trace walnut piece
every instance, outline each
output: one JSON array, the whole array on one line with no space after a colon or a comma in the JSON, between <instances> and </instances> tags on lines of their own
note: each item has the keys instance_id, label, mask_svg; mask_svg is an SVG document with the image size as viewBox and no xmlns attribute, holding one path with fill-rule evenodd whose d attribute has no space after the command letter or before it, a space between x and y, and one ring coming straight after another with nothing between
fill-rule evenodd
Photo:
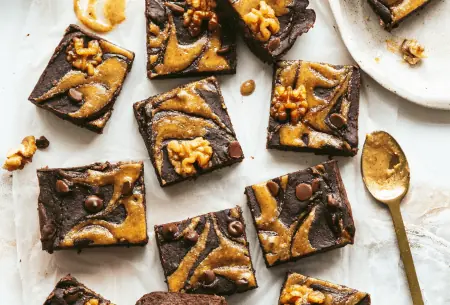
<instances>
[{"instance_id":1,"label":"walnut piece","mask_svg":"<svg viewBox=\"0 0 450 305\"><path fill-rule=\"evenodd\" d=\"M177 173L184 177L192 175L196 173L196 169L194 165L196 162L199 167L204 169L209 167L210 160L213 152L213 150L208 141L200 137L193 140L181 141L173 140L169 142L167 146L169 158Z\"/></svg>"},{"instance_id":2,"label":"walnut piece","mask_svg":"<svg viewBox=\"0 0 450 305\"><path fill-rule=\"evenodd\" d=\"M268 41L272 35L278 33L280 29L280 24L278 19L275 15L274 10L264 1L259 2L259 9L253 9L243 17L244 21L255 34L257 39L261 41Z\"/></svg>"},{"instance_id":3,"label":"walnut piece","mask_svg":"<svg viewBox=\"0 0 450 305\"><path fill-rule=\"evenodd\" d=\"M297 88L293 90L291 86L286 87L279 85L275 87L274 94L271 105L271 109L270 113L273 118L281 122L286 122L289 117L291 124L296 125L299 121L301 117L303 117L308 109L308 104L306 100L306 90L303 84Z\"/></svg>"},{"instance_id":4,"label":"walnut piece","mask_svg":"<svg viewBox=\"0 0 450 305\"><path fill-rule=\"evenodd\" d=\"M425 58L424 54L425 48L419 44L417 40L411 39L412 40L405 39L402 44L400 49L402 53L403 57L403 59L411 65L415 65L419 63L424 56Z\"/></svg>"},{"instance_id":5,"label":"walnut piece","mask_svg":"<svg viewBox=\"0 0 450 305\"><path fill-rule=\"evenodd\" d=\"M183 15L184 19L183 23L185 27L188 27L190 34L194 37L199 35L201 31L201 27L204 20L208 20L208 29L211 31L215 30L218 26L218 19L217 14L213 11L217 5L215 0L187 0L186 2L189 8Z\"/></svg>"},{"instance_id":6,"label":"walnut piece","mask_svg":"<svg viewBox=\"0 0 450 305\"><path fill-rule=\"evenodd\" d=\"M95 67L101 63L103 54L100 46L98 40L92 40L88 42L87 47L85 45L84 38L74 37L71 43L68 47L66 52L67 54L66 60L71 63L73 67L85 72L91 76L95 74Z\"/></svg>"},{"instance_id":7,"label":"walnut piece","mask_svg":"<svg viewBox=\"0 0 450 305\"><path fill-rule=\"evenodd\" d=\"M7 155L7 158L3 166L3 168L9 171L14 171L19 169L23 169L26 164L32 161L32 158L35 153L37 149L35 138L34 136L28 136L23 139L21 144L16 148L9 151Z\"/></svg>"},{"instance_id":8,"label":"walnut piece","mask_svg":"<svg viewBox=\"0 0 450 305\"><path fill-rule=\"evenodd\" d=\"M284 305L285 304L293 304L297 305L310 304L324 304L326 300L325 296L322 292L314 290L308 287L300 285L293 285L283 290L280 300L280 303Z\"/></svg>"}]
</instances>

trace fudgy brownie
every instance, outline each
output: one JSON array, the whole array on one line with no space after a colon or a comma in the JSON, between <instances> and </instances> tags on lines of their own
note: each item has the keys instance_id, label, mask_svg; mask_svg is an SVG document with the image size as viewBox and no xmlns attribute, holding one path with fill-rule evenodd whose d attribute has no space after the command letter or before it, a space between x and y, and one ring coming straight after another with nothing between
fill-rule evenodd
<instances>
[{"instance_id":1,"label":"fudgy brownie","mask_svg":"<svg viewBox=\"0 0 450 305\"><path fill-rule=\"evenodd\" d=\"M61 279L56 285L55 289L52 291L44 303L44 305L111 305L115 305L110 301L105 299L100 295L86 287L69 274Z\"/></svg>"},{"instance_id":2,"label":"fudgy brownie","mask_svg":"<svg viewBox=\"0 0 450 305\"><path fill-rule=\"evenodd\" d=\"M225 298L219 296L196 294L177 293L171 292L153 292L143 296L142 298L137 301L136 305L200 305L227 305Z\"/></svg>"},{"instance_id":3,"label":"fudgy brownie","mask_svg":"<svg viewBox=\"0 0 450 305\"><path fill-rule=\"evenodd\" d=\"M387 30L390 30L398 26L398 24L406 18L432 1L433 0L368 0L370 5L378 16L379 16L381 25Z\"/></svg>"},{"instance_id":4,"label":"fudgy brownie","mask_svg":"<svg viewBox=\"0 0 450 305\"><path fill-rule=\"evenodd\" d=\"M345 246L354 242L355 229L351 209L336 161L329 161L310 168L292 173L258 184L247 187L245 191L248 205L251 211L267 268L283 263L296 260L307 256Z\"/></svg>"},{"instance_id":5,"label":"fudgy brownie","mask_svg":"<svg viewBox=\"0 0 450 305\"><path fill-rule=\"evenodd\" d=\"M230 209L206 214L179 222L155 226L156 239L160 254L160 258L170 292L180 292L206 294L229 295L238 292L243 292L256 288L257 284L249 250L249 244L246 237L245 226L241 208L237 207Z\"/></svg>"},{"instance_id":6,"label":"fudgy brownie","mask_svg":"<svg viewBox=\"0 0 450 305\"><path fill-rule=\"evenodd\" d=\"M332 155L353 156L357 154L358 148L358 125L359 107L360 73L359 68L355 66L340 66L296 60L294 61L278 61L274 67L274 75L267 142L267 148L298 151Z\"/></svg>"},{"instance_id":7,"label":"fudgy brownie","mask_svg":"<svg viewBox=\"0 0 450 305\"><path fill-rule=\"evenodd\" d=\"M152 163L161 186L165 186L185 180L242 161L244 157L242 150L234 131L216 78L210 77L175 89L134 104L134 110L141 134L147 147Z\"/></svg>"},{"instance_id":8,"label":"fudgy brownie","mask_svg":"<svg viewBox=\"0 0 450 305\"><path fill-rule=\"evenodd\" d=\"M147 244L146 210L143 162L121 162L114 164L106 162L80 167L53 169L44 168L37 171L40 190L38 205L42 248L50 253L56 250L76 248L111 246L131 246Z\"/></svg>"},{"instance_id":9,"label":"fudgy brownie","mask_svg":"<svg viewBox=\"0 0 450 305\"><path fill-rule=\"evenodd\" d=\"M308 0L269 0L265 1L253 0L220 0L226 3L228 9L235 18L242 34L245 42L253 53L264 62L271 63L283 56L294 44L298 36L309 31L314 25L316 17L315 12L311 9L307 9L309 2Z\"/></svg>"},{"instance_id":10,"label":"fudgy brownie","mask_svg":"<svg viewBox=\"0 0 450 305\"><path fill-rule=\"evenodd\" d=\"M371 300L370 295L350 288L325 281L305 276L298 273L289 272L281 290L279 305L309 304L313 305L317 304L336 305L348 304L349 305L371 305Z\"/></svg>"},{"instance_id":11,"label":"fudgy brownie","mask_svg":"<svg viewBox=\"0 0 450 305\"><path fill-rule=\"evenodd\" d=\"M147 51L148 57L147 69L148 77L152 79L163 78L182 77L196 75L227 74L236 73L236 37L232 22L222 8L220 1L212 0L191 0L183 1L177 0L173 1L161 0L146 0Z\"/></svg>"},{"instance_id":12,"label":"fudgy brownie","mask_svg":"<svg viewBox=\"0 0 450 305\"><path fill-rule=\"evenodd\" d=\"M111 116L115 101L121 90L126 77L132 66L134 58L134 53L111 43L74 25L70 25L66 30L63 38L59 44L30 96L29 100L37 106L53 113L59 117L72 123L98 133L102 133L104 127Z\"/></svg>"}]
</instances>

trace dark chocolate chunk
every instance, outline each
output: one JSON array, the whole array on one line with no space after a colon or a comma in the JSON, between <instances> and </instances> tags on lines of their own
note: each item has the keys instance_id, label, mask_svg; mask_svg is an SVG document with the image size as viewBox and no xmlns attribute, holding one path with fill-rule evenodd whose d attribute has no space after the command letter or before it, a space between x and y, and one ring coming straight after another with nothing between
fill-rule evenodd
<instances>
[{"instance_id":1,"label":"dark chocolate chunk","mask_svg":"<svg viewBox=\"0 0 450 305\"><path fill-rule=\"evenodd\" d=\"M95 195L91 195L87 197L84 203L84 206L87 211L91 213L97 213L103 209L103 200L97 196Z\"/></svg>"},{"instance_id":2,"label":"dark chocolate chunk","mask_svg":"<svg viewBox=\"0 0 450 305\"><path fill-rule=\"evenodd\" d=\"M83 101L83 94L79 91L73 88L72 88L68 90L68 95L71 100L75 102L80 103Z\"/></svg>"},{"instance_id":3,"label":"dark chocolate chunk","mask_svg":"<svg viewBox=\"0 0 450 305\"><path fill-rule=\"evenodd\" d=\"M178 234L170 239L165 239L164 232L168 224L155 226L156 239L159 250L160 258L168 286L168 292L180 292L225 295L229 295L254 289L257 285L249 251L249 245L246 237L244 221L240 207L206 214L191 218L180 222L174 223L183 234ZM225 273L220 272L220 270L228 270L230 267L233 271L233 275L229 276ZM184 262L190 262L192 267L187 269L183 268ZM191 239L189 230L194 230L195 227L195 238Z\"/></svg>"},{"instance_id":4,"label":"dark chocolate chunk","mask_svg":"<svg viewBox=\"0 0 450 305\"><path fill-rule=\"evenodd\" d=\"M271 180L269 181L268 181L266 185L267 185L268 188L272 195L276 197L278 195L280 187L279 186L277 183Z\"/></svg>"},{"instance_id":5,"label":"dark chocolate chunk","mask_svg":"<svg viewBox=\"0 0 450 305\"><path fill-rule=\"evenodd\" d=\"M174 3L168 2L166 2L165 5L166 6L173 12L179 14L183 14L185 11L186 10L182 7Z\"/></svg>"},{"instance_id":6,"label":"dark chocolate chunk","mask_svg":"<svg viewBox=\"0 0 450 305\"><path fill-rule=\"evenodd\" d=\"M62 193L62 194L70 192L70 188L67 182L63 180L57 180L56 183L56 189L58 193Z\"/></svg>"},{"instance_id":7,"label":"dark chocolate chunk","mask_svg":"<svg viewBox=\"0 0 450 305\"><path fill-rule=\"evenodd\" d=\"M333 113L332 115L331 113L330 120L331 124L335 126L337 128L341 128L345 126L346 124L346 120L342 115L337 113Z\"/></svg>"},{"instance_id":8,"label":"dark chocolate chunk","mask_svg":"<svg viewBox=\"0 0 450 305\"><path fill-rule=\"evenodd\" d=\"M276 38L270 40L268 44L268 48L271 53L273 51L280 47L281 43L281 42L280 38L276 37Z\"/></svg>"},{"instance_id":9,"label":"dark chocolate chunk","mask_svg":"<svg viewBox=\"0 0 450 305\"><path fill-rule=\"evenodd\" d=\"M173 239L178 232L178 227L176 224L172 223L168 224L167 224L162 227L162 233L165 239L169 240Z\"/></svg>"},{"instance_id":10,"label":"dark chocolate chunk","mask_svg":"<svg viewBox=\"0 0 450 305\"><path fill-rule=\"evenodd\" d=\"M197 232L195 231L189 231L184 237L187 241L195 244L198 240L199 236Z\"/></svg>"},{"instance_id":11,"label":"dark chocolate chunk","mask_svg":"<svg viewBox=\"0 0 450 305\"><path fill-rule=\"evenodd\" d=\"M245 193L247 197L247 202L252 215L267 267L271 267L283 263L293 261L308 256L353 244L355 232L351 209L340 175L336 160L332 160L313 167L302 170L265 182L246 187ZM269 197L267 187L269 181L283 181L283 188L277 196ZM331 207L328 202L331 197L340 205ZM278 237L278 242L272 242L274 234ZM263 223L259 219L264 219ZM270 244L270 249L266 246Z\"/></svg>"},{"instance_id":12,"label":"dark chocolate chunk","mask_svg":"<svg viewBox=\"0 0 450 305\"><path fill-rule=\"evenodd\" d=\"M243 156L243 152L241 147L238 141L234 141L229 144L229 148L228 149L230 157L237 159L242 157Z\"/></svg>"},{"instance_id":13,"label":"dark chocolate chunk","mask_svg":"<svg viewBox=\"0 0 450 305\"><path fill-rule=\"evenodd\" d=\"M122 192L124 195L128 195L131 194L132 191L134 187L131 182L127 180L128 181L125 181L122 188Z\"/></svg>"}]
</instances>

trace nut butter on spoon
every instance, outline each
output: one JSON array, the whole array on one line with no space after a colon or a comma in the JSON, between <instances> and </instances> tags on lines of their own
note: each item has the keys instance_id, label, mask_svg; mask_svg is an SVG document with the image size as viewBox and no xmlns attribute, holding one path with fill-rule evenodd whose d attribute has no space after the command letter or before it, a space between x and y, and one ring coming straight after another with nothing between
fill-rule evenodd
<instances>
[{"instance_id":1,"label":"nut butter on spoon","mask_svg":"<svg viewBox=\"0 0 450 305\"><path fill-rule=\"evenodd\" d=\"M401 148L394 138L389 134L383 131L376 131L367 135L364 145L362 153L361 165L363 180L368 190L374 198L388 206L392 217L400 251L401 258L403 262L413 302L414 305L423 305L424 303L414 264L407 236L400 209L400 203L408 191L410 183L410 171L407 159Z\"/></svg>"}]
</instances>

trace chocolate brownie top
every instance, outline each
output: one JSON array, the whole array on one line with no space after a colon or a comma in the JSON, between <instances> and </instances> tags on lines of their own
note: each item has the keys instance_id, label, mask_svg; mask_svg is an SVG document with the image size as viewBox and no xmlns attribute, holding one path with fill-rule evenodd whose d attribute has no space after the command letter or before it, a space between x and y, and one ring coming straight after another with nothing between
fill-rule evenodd
<instances>
[{"instance_id":1,"label":"chocolate brownie top","mask_svg":"<svg viewBox=\"0 0 450 305\"><path fill-rule=\"evenodd\" d=\"M120 90L134 59L134 53L111 43L74 25L70 25L40 78L29 99L34 103L72 121L82 122L99 129L103 128L110 116L111 104Z\"/></svg>"},{"instance_id":2,"label":"chocolate brownie top","mask_svg":"<svg viewBox=\"0 0 450 305\"><path fill-rule=\"evenodd\" d=\"M297 304L298 300L301 300L300 304L309 304L314 305L318 304L337 305L345 304L346 305L371 305L371 300L370 295L347 287L331 283L321 280L305 276L298 273L288 273L287 277L282 289L279 301L279 305L284 305Z\"/></svg>"},{"instance_id":3,"label":"chocolate brownie top","mask_svg":"<svg viewBox=\"0 0 450 305\"><path fill-rule=\"evenodd\" d=\"M140 130L147 147L161 185L166 185L199 175L217 168L243 160L243 153L237 140L221 94L217 81L213 76L175 89L134 105L136 116L140 126Z\"/></svg>"},{"instance_id":4,"label":"chocolate brownie top","mask_svg":"<svg viewBox=\"0 0 450 305\"><path fill-rule=\"evenodd\" d=\"M37 172L40 190L38 205L42 245L44 250L50 251L67 248L81 248L91 246L102 246L118 244L145 244L147 240L145 201L145 190L143 176L143 162L122 162L117 164L103 163L98 163L83 167L59 169L42 169Z\"/></svg>"},{"instance_id":5,"label":"chocolate brownie top","mask_svg":"<svg viewBox=\"0 0 450 305\"><path fill-rule=\"evenodd\" d=\"M353 242L355 231L351 210L338 170L336 161L331 161L310 168L289 174L260 184L256 184L246 188L246 193L266 262L268 267L326 250L345 245Z\"/></svg>"},{"instance_id":6,"label":"chocolate brownie top","mask_svg":"<svg viewBox=\"0 0 450 305\"><path fill-rule=\"evenodd\" d=\"M155 226L156 239L160 250L160 258L167 281L169 292L189 292L207 294L228 295L233 293L246 291L257 287L256 279L254 273L245 232L245 225L240 207L203 215L179 222Z\"/></svg>"},{"instance_id":7,"label":"chocolate brownie top","mask_svg":"<svg viewBox=\"0 0 450 305\"><path fill-rule=\"evenodd\" d=\"M136 305L227 305L226 300L222 297L209 295L191 294L180 293L166 292L154 292L145 295L137 301Z\"/></svg>"},{"instance_id":8,"label":"chocolate brownie top","mask_svg":"<svg viewBox=\"0 0 450 305\"><path fill-rule=\"evenodd\" d=\"M69 274L61 279L56 285L55 289L52 292L48 297L44 303L44 305L115 305L109 301L105 299L100 295L91 290L79 282L73 277Z\"/></svg>"},{"instance_id":9,"label":"chocolate brownie top","mask_svg":"<svg viewBox=\"0 0 450 305\"><path fill-rule=\"evenodd\" d=\"M302 61L280 61L275 65L273 89L268 132L268 147L275 146L289 147L300 150L305 149L339 151L349 155L356 155L358 148L358 124L360 77L359 68L355 66L338 66L327 64Z\"/></svg>"}]
</instances>

